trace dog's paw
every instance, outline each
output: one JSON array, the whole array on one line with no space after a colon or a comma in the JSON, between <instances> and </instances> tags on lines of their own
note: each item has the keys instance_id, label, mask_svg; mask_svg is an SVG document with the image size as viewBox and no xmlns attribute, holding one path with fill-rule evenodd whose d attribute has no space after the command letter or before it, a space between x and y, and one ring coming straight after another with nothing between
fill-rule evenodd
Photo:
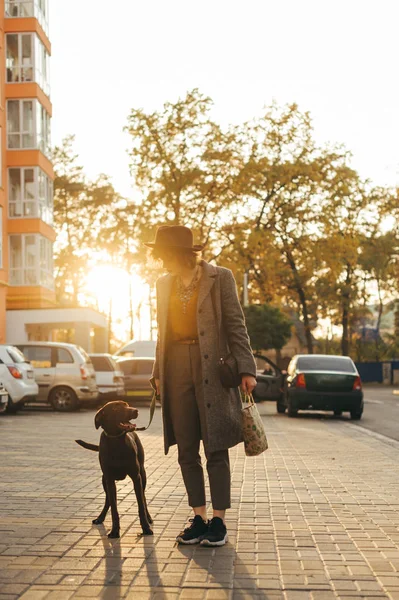
<instances>
[{"instance_id":1,"label":"dog's paw","mask_svg":"<svg viewBox=\"0 0 399 600\"><path fill-rule=\"evenodd\" d=\"M143 528L143 535L150 536L154 535L152 529L148 527L149 528Z\"/></svg>"},{"instance_id":2,"label":"dog's paw","mask_svg":"<svg viewBox=\"0 0 399 600\"><path fill-rule=\"evenodd\" d=\"M110 530L112 531L108 534L108 538L115 539L120 538L120 534L119 531L114 531Z\"/></svg>"},{"instance_id":3,"label":"dog's paw","mask_svg":"<svg viewBox=\"0 0 399 600\"><path fill-rule=\"evenodd\" d=\"M104 519L97 518L93 520L92 519L92 524L97 525L102 524L104 521Z\"/></svg>"}]
</instances>

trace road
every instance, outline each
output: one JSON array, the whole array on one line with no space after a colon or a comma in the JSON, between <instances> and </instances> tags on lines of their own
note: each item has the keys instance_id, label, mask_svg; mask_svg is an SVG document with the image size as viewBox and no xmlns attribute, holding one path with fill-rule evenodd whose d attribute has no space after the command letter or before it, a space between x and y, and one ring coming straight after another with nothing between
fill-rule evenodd
<instances>
[{"instance_id":1,"label":"road","mask_svg":"<svg viewBox=\"0 0 399 600\"><path fill-rule=\"evenodd\" d=\"M377 387L366 387L364 388L365 396L365 405L362 420L355 423L359 426L399 441L399 395L393 395L393 388Z\"/></svg>"}]
</instances>

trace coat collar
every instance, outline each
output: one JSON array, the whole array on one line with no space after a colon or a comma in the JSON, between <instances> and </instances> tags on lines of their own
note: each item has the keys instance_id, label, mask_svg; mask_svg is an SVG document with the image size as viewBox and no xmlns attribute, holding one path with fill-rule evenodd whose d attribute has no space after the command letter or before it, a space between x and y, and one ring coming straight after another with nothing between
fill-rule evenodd
<instances>
[{"instance_id":1,"label":"coat collar","mask_svg":"<svg viewBox=\"0 0 399 600\"><path fill-rule=\"evenodd\" d=\"M216 278L218 274L217 269L215 266L203 260L200 263L203 270L202 276L200 281L200 285L197 304L198 309L202 304L207 295L209 294L214 284Z\"/></svg>"}]
</instances>

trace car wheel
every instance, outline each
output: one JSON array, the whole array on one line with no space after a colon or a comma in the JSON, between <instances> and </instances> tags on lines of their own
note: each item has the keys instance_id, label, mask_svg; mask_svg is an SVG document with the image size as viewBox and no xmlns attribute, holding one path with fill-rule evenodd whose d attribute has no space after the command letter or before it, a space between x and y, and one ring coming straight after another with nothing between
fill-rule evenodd
<instances>
[{"instance_id":1,"label":"car wheel","mask_svg":"<svg viewBox=\"0 0 399 600\"><path fill-rule=\"evenodd\" d=\"M54 410L64 412L71 411L77 409L79 405L77 397L73 390L65 386L61 386L56 388L51 392L50 397L50 403Z\"/></svg>"},{"instance_id":2,"label":"car wheel","mask_svg":"<svg viewBox=\"0 0 399 600\"><path fill-rule=\"evenodd\" d=\"M362 412L364 411L351 411L350 413L352 421L353 420L360 420L362 416Z\"/></svg>"},{"instance_id":3,"label":"car wheel","mask_svg":"<svg viewBox=\"0 0 399 600\"><path fill-rule=\"evenodd\" d=\"M289 397L288 400L288 416L291 417L296 417L298 412L298 409L293 407L291 401Z\"/></svg>"},{"instance_id":4,"label":"car wheel","mask_svg":"<svg viewBox=\"0 0 399 600\"><path fill-rule=\"evenodd\" d=\"M341 416L343 411L341 410L334 410L334 415L337 416Z\"/></svg>"},{"instance_id":5,"label":"car wheel","mask_svg":"<svg viewBox=\"0 0 399 600\"><path fill-rule=\"evenodd\" d=\"M258 397L255 391L255 389L252 393L254 401L255 401L255 403L261 402L261 398Z\"/></svg>"},{"instance_id":6,"label":"car wheel","mask_svg":"<svg viewBox=\"0 0 399 600\"><path fill-rule=\"evenodd\" d=\"M9 397L7 406L6 411L9 414L15 414L24 407L22 402L14 404L10 395Z\"/></svg>"},{"instance_id":7,"label":"car wheel","mask_svg":"<svg viewBox=\"0 0 399 600\"><path fill-rule=\"evenodd\" d=\"M286 410L286 407L284 403L284 399L282 395L277 402L277 412L281 414L284 414Z\"/></svg>"}]
</instances>

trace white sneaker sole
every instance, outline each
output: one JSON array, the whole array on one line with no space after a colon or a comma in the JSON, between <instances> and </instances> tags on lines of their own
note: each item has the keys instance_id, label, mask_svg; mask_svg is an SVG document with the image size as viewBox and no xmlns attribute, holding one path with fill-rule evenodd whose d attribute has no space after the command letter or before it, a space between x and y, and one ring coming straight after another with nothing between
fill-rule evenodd
<instances>
[{"instance_id":1,"label":"white sneaker sole","mask_svg":"<svg viewBox=\"0 0 399 600\"><path fill-rule=\"evenodd\" d=\"M203 539L200 543L200 545L205 546L223 546L228 540L228 534L226 533L225 537L221 540L217 542L212 542L206 539Z\"/></svg>"},{"instance_id":2,"label":"white sneaker sole","mask_svg":"<svg viewBox=\"0 0 399 600\"><path fill-rule=\"evenodd\" d=\"M190 545L201 543L202 537L191 539L193 540L184 540L180 537L177 537L176 540L179 544Z\"/></svg>"}]
</instances>

